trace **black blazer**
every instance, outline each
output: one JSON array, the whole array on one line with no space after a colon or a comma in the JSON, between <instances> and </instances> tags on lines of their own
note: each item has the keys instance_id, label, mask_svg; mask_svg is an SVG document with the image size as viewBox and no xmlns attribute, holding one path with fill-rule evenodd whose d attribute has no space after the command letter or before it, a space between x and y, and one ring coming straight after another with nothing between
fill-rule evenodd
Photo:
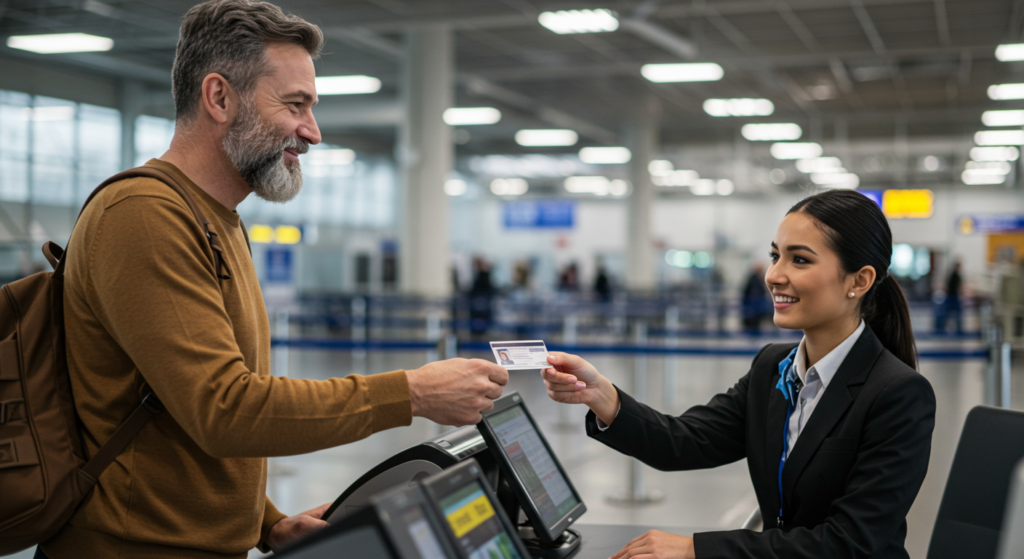
<instances>
[{"instance_id":1,"label":"black blazer","mask_svg":"<svg viewBox=\"0 0 1024 559\"><path fill-rule=\"evenodd\" d=\"M585 422L589 436L662 471L711 468L746 458L765 527L763 532L745 530L699 533L693 539L697 558L908 558L904 543L907 531L906 516L927 473L936 400L929 382L883 347L870 328L866 327L831 381L797 441L782 473L785 494L784 531L776 527L779 508L778 473L787 403L777 386L779 364L795 345L774 343L763 348L754 359L751 370L726 393L715 396L706 406L696 406L677 417L660 413L619 391L622 408L612 425L604 432L599 431L592 411Z\"/></svg>"}]
</instances>

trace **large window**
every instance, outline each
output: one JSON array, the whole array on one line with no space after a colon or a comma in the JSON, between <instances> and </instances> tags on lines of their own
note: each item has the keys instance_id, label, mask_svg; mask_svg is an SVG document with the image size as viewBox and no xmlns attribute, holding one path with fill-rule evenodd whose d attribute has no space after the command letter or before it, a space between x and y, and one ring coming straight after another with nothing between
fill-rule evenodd
<instances>
[{"instance_id":1,"label":"large window","mask_svg":"<svg viewBox=\"0 0 1024 559\"><path fill-rule=\"evenodd\" d=\"M116 110L40 96L0 91L0 200L51 205L79 206L96 185L119 170L121 150L120 141L120 114Z\"/></svg>"}]
</instances>

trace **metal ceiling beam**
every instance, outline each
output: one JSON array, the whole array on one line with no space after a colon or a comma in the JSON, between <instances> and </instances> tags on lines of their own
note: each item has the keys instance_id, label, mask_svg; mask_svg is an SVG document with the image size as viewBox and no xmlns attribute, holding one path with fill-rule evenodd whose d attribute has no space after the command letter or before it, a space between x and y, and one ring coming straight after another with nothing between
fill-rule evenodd
<instances>
[{"instance_id":1,"label":"metal ceiling beam","mask_svg":"<svg viewBox=\"0 0 1024 559\"><path fill-rule=\"evenodd\" d=\"M935 0L935 13L937 30L941 44L946 47L951 45L950 31L948 21L947 9L945 0Z\"/></svg>"},{"instance_id":2,"label":"metal ceiling beam","mask_svg":"<svg viewBox=\"0 0 1024 559\"><path fill-rule=\"evenodd\" d=\"M808 50L814 52L819 48L818 44L813 34L803 23L788 4L780 1L775 3L775 7L778 14L787 24Z\"/></svg>"},{"instance_id":3,"label":"metal ceiling beam","mask_svg":"<svg viewBox=\"0 0 1024 559\"><path fill-rule=\"evenodd\" d=\"M142 80L156 84L169 86L171 82L171 70L143 64L123 59L112 55L93 53L40 54L0 46L0 55L31 60L38 63L58 62L92 70L96 70L108 75L119 77Z\"/></svg>"},{"instance_id":4,"label":"metal ceiling beam","mask_svg":"<svg viewBox=\"0 0 1024 559\"><path fill-rule=\"evenodd\" d=\"M850 5L853 10L856 17L876 54L884 54L886 50L884 43L864 5L864 0L850 0Z\"/></svg>"},{"instance_id":5,"label":"metal ceiling beam","mask_svg":"<svg viewBox=\"0 0 1024 559\"><path fill-rule=\"evenodd\" d=\"M697 46L693 42L674 33L657 24L645 20L632 18L620 21L620 28L669 52L686 60L695 59L699 54Z\"/></svg>"}]
</instances>

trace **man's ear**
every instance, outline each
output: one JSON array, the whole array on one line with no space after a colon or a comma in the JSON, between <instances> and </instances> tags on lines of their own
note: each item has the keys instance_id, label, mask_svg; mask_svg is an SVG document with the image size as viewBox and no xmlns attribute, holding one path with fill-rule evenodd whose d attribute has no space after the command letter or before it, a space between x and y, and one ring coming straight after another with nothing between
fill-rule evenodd
<instances>
[{"instance_id":1,"label":"man's ear","mask_svg":"<svg viewBox=\"0 0 1024 559\"><path fill-rule=\"evenodd\" d=\"M220 73L210 73L203 79L201 90L201 99L203 108L213 121L219 124L226 124L233 121L238 110L239 100L237 92Z\"/></svg>"}]
</instances>

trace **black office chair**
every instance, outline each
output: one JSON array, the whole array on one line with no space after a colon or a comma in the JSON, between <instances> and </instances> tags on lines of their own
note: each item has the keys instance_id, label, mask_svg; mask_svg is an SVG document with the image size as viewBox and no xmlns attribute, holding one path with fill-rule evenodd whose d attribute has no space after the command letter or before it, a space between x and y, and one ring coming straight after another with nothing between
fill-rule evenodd
<instances>
[{"instance_id":1,"label":"black office chair","mask_svg":"<svg viewBox=\"0 0 1024 559\"><path fill-rule=\"evenodd\" d=\"M931 538L927 559L995 559L1012 474L1015 466L1024 456L1024 412L979 406L969 412L956 451Z\"/></svg>"}]
</instances>

